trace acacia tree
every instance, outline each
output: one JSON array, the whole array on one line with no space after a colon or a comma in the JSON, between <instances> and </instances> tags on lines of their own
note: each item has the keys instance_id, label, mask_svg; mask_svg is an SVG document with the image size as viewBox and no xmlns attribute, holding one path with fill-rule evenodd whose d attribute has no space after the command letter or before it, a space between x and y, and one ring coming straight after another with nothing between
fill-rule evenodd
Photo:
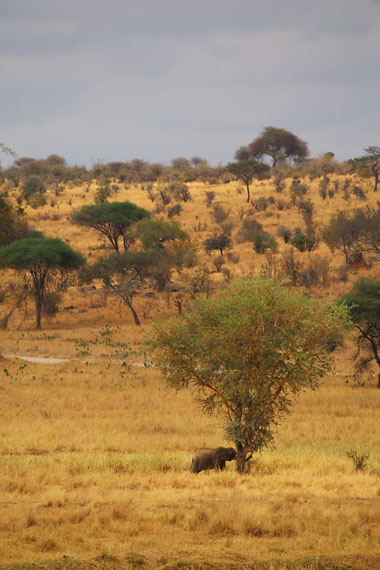
<instances>
[{"instance_id":1,"label":"acacia tree","mask_svg":"<svg viewBox=\"0 0 380 570\"><path fill-rule=\"evenodd\" d=\"M264 164L252 159L242 160L234 163L229 163L227 166L227 170L233 174L237 179L242 181L245 184L247 192L247 202L251 201L250 200L250 186L255 178L262 179L266 177L268 173L269 169L268 165Z\"/></svg>"},{"instance_id":2,"label":"acacia tree","mask_svg":"<svg viewBox=\"0 0 380 570\"><path fill-rule=\"evenodd\" d=\"M284 129L269 126L264 128L260 136L255 139L246 147L242 147L238 152L242 156L247 157L247 153L252 158L259 159L265 156L269 156L272 160L272 166L275 167L278 163L286 161L300 161L304 159L308 156L309 152L307 143L291 132Z\"/></svg>"},{"instance_id":3,"label":"acacia tree","mask_svg":"<svg viewBox=\"0 0 380 570\"><path fill-rule=\"evenodd\" d=\"M236 280L212 297L195 301L187 313L155 326L147 342L154 363L160 367L169 384L177 389L191 387L207 412L221 411L225 422L226 438L234 442L237 450L237 470L242 473L252 454L272 443L274 427L290 412L292 402L299 392L307 388L315 388L329 369L332 361L331 348L341 341L347 320L345 307L310 300L301 294L290 292L275 281L260 279Z\"/></svg>"},{"instance_id":4,"label":"acacia tree","mask_svg":"<svg viewBox=\"0 0 380 570\"><path fill-rule=\"evenodd\" d=\"M328 223L324 228L322 234L322 239L334 254L335 249L342 250L345 256L346 265L348 264L351 253L354 247L358 249L358 242L360 235L360 228L355 217L346 212L339 212L332 215Z\"/></svg>"},{"instance_id":5,"label":"acacia tree","mask_svg":"<svg viewBox=\"0 0 380 570\"><path fill-rule=\"evenodd\" d=\"M359 333L357 340L356 369L359 374L365 371L374 360L379 368L377 386L380 390L380 282L374 279L360 279L354 286L352 290L342 298L342 302L348 307L353 321Z\"/></svg>"},{"instance_id":6,"label":"acacia tree","mask_svg":"<svg viewBox=\"0 0 380 570\"><path fill-rule=\"evenodd\" d=\"M153 252L140 251L134 252L127 251L122 254L113 253L107 258L101 258L93 265L85 268L81 275L82 281L90 281L96 278L102 279L104 286L109 288L120 297L132 313L135 325L140 326L141 324L137 313L133 305L133 297L135 293L134 289L136 282L142 281L150 274L157 263L157 258Z\"/></svg>"},{"instance_id":7,"label":"acacia tree","mask_svg":"<svg viewBox=\"0 0 380 570\"><path fill-rule=\"evenodd\" d=\"M149 212L129 202L109 202L92 205L87 205L81 208L81 210L72 216L72 221L80 225L90 227L104 235L108 240L115 251L119 254L119 239L122 238L123 242L124 251L127 251L133 239L131 232L133 225L140 220L149 217Z\"/></svg>"},{"instance_id":8,"label":"acacia tree","mask_svg":"<svg viewBox=\"0 0 380 570\"><path fill-rule=\"evenodd\" d=\"M21 239L13 242L0 250L0 268L13 268L20 272L29 274L32 279L36 311L36 328L41 330L41 314L48 278L57 270L70 270L77 269L85 264L85 258L80 254L74 251L68 244L57 238L36 237Z\"/></svg>"},{"instance_id":9,"label":"acacia tree","mask_svg":"<svg viewBox=\"0 0 380 570\"><path fill-rule=\"evenodd\" d=\"M380 174L380 147L376 146L370 146L365 149L366 154L363 158L365 162L369 164L373 173L374 177L374 191L377 191Z\"/></svg>"}]
</instances>

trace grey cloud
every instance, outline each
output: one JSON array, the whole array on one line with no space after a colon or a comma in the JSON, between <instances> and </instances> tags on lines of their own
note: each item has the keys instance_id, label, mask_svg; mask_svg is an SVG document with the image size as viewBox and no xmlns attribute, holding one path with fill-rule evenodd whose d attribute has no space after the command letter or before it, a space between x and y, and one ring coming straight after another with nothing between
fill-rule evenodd
<instances>
[{"instance_id":1,"label":"grey cloud","mask_svg":"<svg viewBox=\"0 0 380 570\"><path fill-rule=\"evenodd\" d=\"M250 141L267 124L291 129L310 143L312 154L332 149L340 159L354 154L358 144L379 144L375 139L379 131L379 78L375 70L379 68L380 20L378 6L371 0L321 0L317 3L307 3L302 0L265 0L139 0L82 0L59 2L48 0L3 0L0 4L0 69L4 88L0 93L0 105L6 112L0 120L1 140L21 154L41 156L57 151L73 162L89 162L91 158L128 159L135 156L165 162L175 156L201 154L213 162L229 161L237 147Z\"/></svg>"}]
</instances>

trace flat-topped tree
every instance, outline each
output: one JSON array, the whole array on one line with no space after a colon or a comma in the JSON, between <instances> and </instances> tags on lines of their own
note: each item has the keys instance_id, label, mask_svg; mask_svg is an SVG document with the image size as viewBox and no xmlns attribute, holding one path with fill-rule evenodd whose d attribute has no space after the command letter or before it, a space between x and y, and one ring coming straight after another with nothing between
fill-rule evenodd
<instances>
[{"instance_id":1,"label":"flat-topped tree","mask_svg":"<svg viewBox=\"0 0 380 570\"><path fill-rule=\"evenodd\" d=\"M135 223L150 216L148 211L129 202L108 202L99 204L87 205L72 216L72 222L84 226L92 228L104 235L108 240L115 251L119 254L119 240L122 239L124 251L128 250L134 238L131 230Z\"/></svg>"},{"instance_id":2,"label":"flat-topped tree","mask_svg":"<svg viewBox=\"0 0 380 570\"><path fill-rule=\"evenodd\" d=\"M85 259L81 254L74 251L68 244L57 238L35 237L37 238L27 238L18 240L5 247L0 249L0 268L11 268L23 273L29 274L32 279L36 310L36 328L41 330L41 315L48 277L57 270L71 270L78 269L85 264Z\"/></svg>"},{"instance_id":3,"label":"flat-topped tree","mask_svg":"<svg viewBox=\"0 0 380 570\"><path fill-rule=\"evenodd\" d=\"M264 128L260 136L255 139L246 147L239 149L240 156L247 156L245 151L248 151L250 157L256 159L260 159L265 156L269 156L272 160L272 167L274 167L279 163L287 161L293 161L298 162L308 157L309 152L307 143L291 132L284 129L269 126Z\"/></svg>"}]
</instances>

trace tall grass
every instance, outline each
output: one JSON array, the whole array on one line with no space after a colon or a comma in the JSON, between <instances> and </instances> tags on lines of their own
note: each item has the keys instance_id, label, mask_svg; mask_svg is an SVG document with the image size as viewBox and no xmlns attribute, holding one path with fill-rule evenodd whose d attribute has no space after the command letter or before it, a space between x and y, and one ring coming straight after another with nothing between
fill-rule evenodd
<instances>
[{"instance_id":1,"label":"tall grass","mask_svg":"<svg viewBox=\"0 0 380 570\"><path fill-rule=\"evenodd\" d=\"M132 553L175 561L184 558L194 563L219 562L243 565L251 561L286 560L325 555L333 556L377 553L380 542L379 496L380 452L377 427L380 413L380 394L373 388L354 388L346 385L343 376L330 377L318 391L303 394L294 407L294 412L278 429L275 448L255 457L249 475L238 476L231 462L225 472L194 475L188 472L193 449L203 445L215 446L224 443L221 419L205 415L187 391L177 394L167 388L154 369L131 368L120 379L120 362L110 361L105 376L103 358L88 364L79 359L60 365L30 364L20 370L20 360L2 360L0 370L1 433L0 466L0 556L1 562L22 561L28 562L64 556L93 558L105 554L123 559ZM365 471L355 472L346 452L353 448L370 456Z\"/></svg>"}]
</instances>

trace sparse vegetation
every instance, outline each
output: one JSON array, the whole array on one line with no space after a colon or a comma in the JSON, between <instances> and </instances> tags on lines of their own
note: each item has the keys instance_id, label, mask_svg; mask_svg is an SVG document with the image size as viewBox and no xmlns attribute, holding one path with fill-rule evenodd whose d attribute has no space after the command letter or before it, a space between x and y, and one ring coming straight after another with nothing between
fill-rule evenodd
<instances>
[{"instance_id":1,"label":"sparse vegetation","mask_svg":"<svg viewBox=\"0 0 380 570\"><path fill-rule=\"evenodd\" d=\"M154 320L164 321L170 314L186 315L192 298L212 296L234 277L263 276L280 280L286 287L304 287L309 298L341 298L361 276L378 278L378 205L370 163L364 161L340 165L329 154L300 163L281 162L254 186L253 202L246 203L246 191L223 166L213 168L202 160L176 160L168 166L150 164L142 160L94 165L91 170L70 166L55 154L44 160L21 158L2 172L3 219L17 230L20 224L65 241L93 264L108 256L110 249L95 230L69 223L73 214L95 201L98 188L107 183L114 199L145 209L153 220L166 223L172 208L181 205L173 215L182 231L191 237L160 243L178 257L161 292L153 274L136 280L131 288L133 305L141 319L141 327L133 327L134 319L122 299L96 279L79 291L77 282L58 275L46 295L44 333L34 333L35 313L30 289L9 269L0 272L1 304L0 320L8 326L1 331L0 396L0 449L0 565L20 565L115 568L150 567L182 568L278 566L308 568L325 567L342 567L343 561L355 568L355 555L368 570L376 567L379 539L378 497L380 464L378 442L379 403L376 385L377 365L372 360L356 382L352 382L356 344L351 338L344 349L336 348L335 338L329 344L336 366L318 391L301 394L294 403L293 412L274 432L274 449L266 449L251 462L251 474L236 475L231 464L225 472L192 479L188 470L195 447L227 445L220 418L205 415L187 392L170 393L139 344ZM354 238L347 260L342 244L331 246L319 236L323 228L339 211L363 224L359 239ZM313 252L300 252L288 244L299 230L308 238L308 203L312 203ZM23 198L23 184L33 174L44 183L41 205ZM231 249L208 256L202 243L223 230L231 241ZM258 254L252 245L255 234L264 232L277 238L277 250ZM159 191L178 183L187 185L191 202L172 191L170 204L164 206ZM152 240L161 249L153 232L144 239L145 247L134 231L129 250L142 254ZM63 358L66 362L51 364L20 360L13 356ZM371 458L358 472L346 450ZM229 217L217 223L212 206L220 206ZM122 291L127 276L123 271L112 276ZM325 200L320 194L320 180L329 177ZM162 262L163 277L168 274Z\"/></svg>"}]
</instances>

